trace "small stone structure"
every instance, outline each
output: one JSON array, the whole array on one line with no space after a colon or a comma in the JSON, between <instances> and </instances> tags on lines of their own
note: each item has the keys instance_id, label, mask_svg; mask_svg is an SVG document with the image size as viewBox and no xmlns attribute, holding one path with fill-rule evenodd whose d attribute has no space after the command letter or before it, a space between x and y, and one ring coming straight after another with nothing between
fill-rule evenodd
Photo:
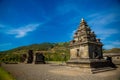
<instances>
[{"instance_id":1,"label":"small stone structure","mask_svg":"<svg viewBox=\"0 0 120 80\"><path fill-rule=\"evenodd\" d=\"M35 56L36 56L35 60L35 64L45 64L45 55L44 57L43 53L36 53Z\"/></svg>"},{"instance_id":2,"label":"small stone structure","mask_svg":"<svg viewBox=\"0 0 120 80\"><path fill-rule=\"evenodd\" d=\"M40 64L45 64L45 56L43 55L43 51L36 51L34 55L33 50L29 50L28 52L27 59L27 63L31 63ZM25 59L24 61L26 62Z\"/></svg>"},{"instance_id":3,"label":"small stone structure","mask_svg":"<svg viewBox=\"0 0 120 80\"><path fill-rule=\"evenodd\" d=\"M104 53L103 55L106 60L108 58L106 57L111 57L113 63L117 65L120 65L120 53Z\"/></svg>"},{"instance_id":4,"label":"small stone structure","mask_svg":"<svg viewBox=\"0 0 120 80\"><path fill-rule=\"evenodd\" d=\"M29 50L28 52L28 56L27 63L32 63L33 61L33 50Z\"/></svg>"},{"instance_id":5,"label":"small stone structure","mask_svg":"<svg viewBox=\"0 0 120 80\"><path fill-rule=\"evenodd\" d=\"M84 19L82 19L78 28L74 35L74 39L71 41L69 47L70 45L70 60L67 61L67 65L70 66L75 66L83 68L89 69L90 72L94 72L92 70L96 68L97 68L96 71L99 68L107 67L111 67L110 64L110 62L106 61L108 60L103 59L102 47L103 45L100 41L100 39L97 39L95 33L92 31L91 31L90 27L89 27Z\"/></svg>"}]
</instances>

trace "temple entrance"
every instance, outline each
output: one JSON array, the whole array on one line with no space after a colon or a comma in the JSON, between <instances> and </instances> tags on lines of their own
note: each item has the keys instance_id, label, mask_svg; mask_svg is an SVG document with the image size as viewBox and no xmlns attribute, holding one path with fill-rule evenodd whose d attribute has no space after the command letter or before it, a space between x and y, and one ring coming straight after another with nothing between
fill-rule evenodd
<instances>
[{"instance_id":1,"label":"temple entrance","mask_svg":"<svg viewBox=\"0 0 120 80\"><path fill-rule=\"evenodd\" d=\"M80 50L78 48L77 51L77 57L79 57Z\"/></svg>"},{"instance_id":2,"label":"temple entrance","mask_svg":"<svg viewBox=\"0 0 120 80\"><path fill-rule=\"evenodd\" d=\"M41 53L36 53L35 64L40 64L41 63L45 64L45 56Z\"/></svg>"},{"instance_id":3,"label":"temple entrance","mask_svg":"<svg viewBox=\"0 0 120 80\"><path fill-rule=\"evenodd\" d=\"M97 53L99 52L93 52L93 59L101 59L102 57Z\"/></svg>"},{"instance_id":4,"label":"temple entrance","mask_svg":"<svg viewBox=\"0 0 120 80\"><path fill-rule=\"evenodd\" d=\"M94 58L97 58L98 57L98 53L96 52L94 52Z\"/></svg>"}]
</instances>

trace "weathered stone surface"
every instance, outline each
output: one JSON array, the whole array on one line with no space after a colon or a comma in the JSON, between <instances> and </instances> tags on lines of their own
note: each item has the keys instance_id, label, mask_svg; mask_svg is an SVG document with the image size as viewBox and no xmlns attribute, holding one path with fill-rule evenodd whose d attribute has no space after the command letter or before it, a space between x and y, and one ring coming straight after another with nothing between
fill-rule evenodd
<instances>
[{"instance_id":1,"label":"weathered stone surface","mask_svg":"<svg viewBox=\"0 0 120 80\"><path fill-rule=\"evenodd\" d=\"M70 42L70 53L71 57L70 55L71 60L73 58L88 58L92 59L97 58L103 58L102 53L102 45L103 45L100 41L100 39L96 39L96 36L94 32L92 32L90 28L84 20L85 19L82 19L79 27L75 33L74 35L74 39Z\"/></svg>"},{"instance_id":2,"label":"weathered stone surface","mask_svg":"<svg viewBox=\"0 0 120 80\"><path fill-rule=\"evenodd\" d=\"M95 68L108 67L112 67L115 65L111 62L113 61L103 59L102 47L103 45L100 41L100 39L97 39L95 33L93 31L92 32L90 28L84 20L85 19L82 19L80 25L76 31L74 35L74 39L70 42L70 60L67 61L67 64L70 66L76 66L84 68L91 68L89 69Z\"/></svg>"},{"instance_id":3,"label":"weathered stone surface","mask_svg":"<svg viewBox=\"0 0 120 80\"><path fill-rule=\"evenodd\" d=\"M106 60L108 58L106 57L111 57L112 58L112 62L116 64L116 65L120 65L120 53L104 53L103 55Z\"/></svg>"},{"instance_id":4,"label":"weathered stone surface","mask_svg":"<svg viewBox=\"0 0 120 80\"><path fill-rule=\"evenodd\" d=\"M27 63L32 63L33 61L33 50L29 50L28 52L28 56Z\"/></svg>"}]
</instances>

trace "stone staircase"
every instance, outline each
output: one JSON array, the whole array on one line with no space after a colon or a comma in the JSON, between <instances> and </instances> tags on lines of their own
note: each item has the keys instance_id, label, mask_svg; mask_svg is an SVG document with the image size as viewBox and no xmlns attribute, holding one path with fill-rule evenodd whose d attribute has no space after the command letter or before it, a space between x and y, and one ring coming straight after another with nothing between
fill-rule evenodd
<instances>
[{"instance_id":1,"label":"stone staircase","mask_svg":"<svg viewBox=\"0 0 120 80\"><path fill-rule=\"evenodd\" d=\"M103 72L114 70L116 70L116 68L109 67L105 67L103 68L94 68L91 70L93 74Z\"/></svg>"}]
</instances>

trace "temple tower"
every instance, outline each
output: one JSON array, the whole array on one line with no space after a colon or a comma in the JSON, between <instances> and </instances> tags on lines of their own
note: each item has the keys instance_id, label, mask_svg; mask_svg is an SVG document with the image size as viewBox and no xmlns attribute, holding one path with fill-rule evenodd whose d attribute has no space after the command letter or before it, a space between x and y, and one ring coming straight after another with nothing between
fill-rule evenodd
<instances>
[{"instance_id":1,"label":"temple tower","mask_svg":"<svg viewBox=\"0 0 120 80\"><path fill-rule=\"evenodd\" d=\"M99 70L103 69L103 71L108 70L112 70L116 69L112 67L114 66L115 68L115 66L111 61L103 59L102 47L103 45L100 41L100 39L97 39L95 33L92 31L91 30L89 26L88 26L86 22L82 17L80 24L78 28L74 34L73 39L74 40L70 41L70 60L67 61L67 65L70 66L76 66L84 69L81 70L84 70L85 73L85 71L94 73L98 71L99 73ZM101 69L98 69L99 68Z\"/></svg>"},{"instance_id":2,"label":"temple tower","mask_svg":"<svg viewBox=\"0 0 120 80\"><path fill-rule=\"evenodd\" d=\"M92 59L99 58L103 58L102 52L102 48L103 44L100 42L100 39L96 39L96 36L94 32L92 31L91 30L89 26L87 24L83 18L82 19L78 28L74 35L74 39L70 42L70 56L71 54L70 58L72 59L79 58L89 59L87 58Z\"/></svg>"}]
</instances>

